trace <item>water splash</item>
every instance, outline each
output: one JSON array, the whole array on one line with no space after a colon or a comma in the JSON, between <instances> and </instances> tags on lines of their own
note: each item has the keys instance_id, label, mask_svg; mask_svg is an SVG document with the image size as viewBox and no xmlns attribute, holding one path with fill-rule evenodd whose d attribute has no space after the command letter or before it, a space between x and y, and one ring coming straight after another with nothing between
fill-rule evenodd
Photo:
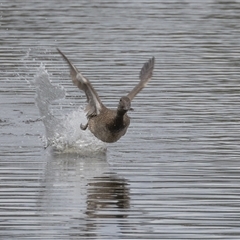
<instances>
[{"instance_id":1,"label":"water splash","mask_svg":"<svg viewBox=\"0 0 240 240\"><path fill-rule=\"evenodd\" d=\"M80 128L80 123L87 121L82 107L81 107L65 115L63 114L62 105L59 110L53 112L51 109L51 105L56 101L61 99L65 99L65 90L63 86L57 85L53 85L50 80L49 75L43 64L41 64L36 75L31 83L36 89L36 94L35 101L40 113L43 122L45 127L46 132L46 136L47 146L52 146L55 151L62 153L71 152L75 152L85 154L92 152L106 151L106 145L97 139L88 131L82 131Z\"/></svg>"}]
</instances>

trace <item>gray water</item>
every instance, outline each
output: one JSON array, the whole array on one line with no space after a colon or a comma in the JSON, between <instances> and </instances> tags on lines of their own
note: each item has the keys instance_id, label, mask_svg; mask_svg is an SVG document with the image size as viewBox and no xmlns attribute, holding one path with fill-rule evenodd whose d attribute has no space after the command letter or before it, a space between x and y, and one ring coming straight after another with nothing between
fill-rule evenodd
<instances>
[{"instance_id":1,"label":"gray water","mask_svg":"<svg viewBox=\"0 0 240 240\"><path fill-rule=\"evenodd\" d=\"M240 1L218 0L152 1L103 1L92 0L88 1L25 1L1 0L0 5L0 127L0 239L240 239L240 189L239 136L240 52ZM68 67L57 52L56 46L62 50L92 83L107 106L115 108L120 96L127 94L137 83L139 70L150 57L155 56L156 60L154 75L150 83L132 102L131 124L127 134L116 143L105 145L95 140L89 132L80 132L79 123L86 121L83 112L86 97L71 83ZM38 98L38 90L43 90L44 101ZM55 148L47 146L49 137Z\"/></svg>"}]
</instances>

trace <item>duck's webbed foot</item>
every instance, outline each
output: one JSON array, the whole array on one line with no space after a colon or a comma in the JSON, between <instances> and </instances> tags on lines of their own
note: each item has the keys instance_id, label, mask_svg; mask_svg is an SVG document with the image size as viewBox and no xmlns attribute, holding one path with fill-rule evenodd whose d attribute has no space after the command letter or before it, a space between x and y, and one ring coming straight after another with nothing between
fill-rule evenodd
<instances>
[{"instance_id":1,"label":"duck's webbed foot","mask_svg":"<svg viewBox=\"0 0 240 240\"><path fill-rule=\"evenodd\" d=\"M80 126L81 130L86 130L88 127L88 123L84 125L84 124L81 123Z\"/></svg>"}]
</instances>

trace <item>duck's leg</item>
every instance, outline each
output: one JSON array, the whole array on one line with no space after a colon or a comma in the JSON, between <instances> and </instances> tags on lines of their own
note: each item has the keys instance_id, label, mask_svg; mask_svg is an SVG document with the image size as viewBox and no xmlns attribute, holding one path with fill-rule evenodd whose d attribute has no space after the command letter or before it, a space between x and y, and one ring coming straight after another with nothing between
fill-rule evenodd
<instances>
[{"instance_id":1,"label":"duck's leg","mask_svg":"<svg viewBox=\"0 0 240 240\"><path fill-rule=\"evenodd\" d=\"M81 122L80 126L81 130L86 130L88 128L88 124L87 122L84 126Z\"/></svg>"}]
</instances>

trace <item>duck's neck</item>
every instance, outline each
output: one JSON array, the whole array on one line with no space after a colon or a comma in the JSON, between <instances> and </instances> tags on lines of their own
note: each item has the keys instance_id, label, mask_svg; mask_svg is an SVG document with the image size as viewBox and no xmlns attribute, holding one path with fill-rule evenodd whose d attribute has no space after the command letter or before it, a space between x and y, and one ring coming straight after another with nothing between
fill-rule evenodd
<instances>
[{"instance_id":1,"label":"duck's neck","mask_svg":"<svg viewBox=\"0 0 240 240\"><path fill-rule=\"evenodd\" d=\"M111 123L108 127L110 131L115 132L121 131L125 126L124 121L124 116L126 112L127 111L123 111L125 112L117 110L117 113L115 117Z\"/></svg>"},{"instance_id":2,"label":"duck's neck","mask_svg":"<svg viewBox=\"0 0 240 240\"><path fill-rule=\"evenodd\" d=\"M125 115L127 111L121 111L123 110L119 111L118 109L114 123L114 126L118 128L118 127L121 128L124 124L124 115Z\"/></svg>"}]
</instances>

